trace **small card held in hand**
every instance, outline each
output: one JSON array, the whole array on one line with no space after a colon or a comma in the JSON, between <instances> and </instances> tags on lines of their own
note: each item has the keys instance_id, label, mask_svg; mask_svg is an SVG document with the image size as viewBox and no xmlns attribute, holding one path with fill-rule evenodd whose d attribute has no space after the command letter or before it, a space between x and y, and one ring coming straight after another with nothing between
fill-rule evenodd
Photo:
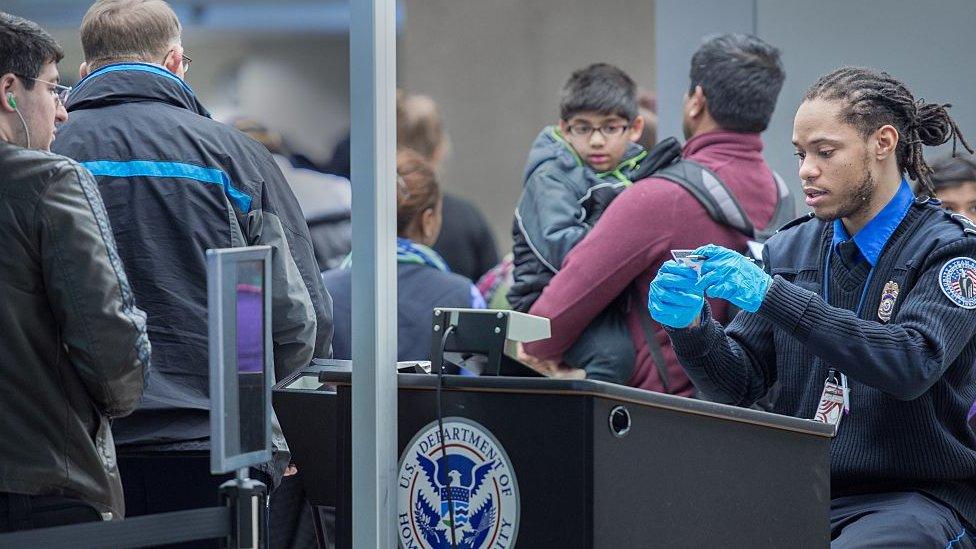
<instances>
[{"instance_id":1,"label":"small card held in hand","mask_svg":"<svg viewBox=\"0 0 976 549\"><path fill-rule=\"evenodd\" d=\"M701 266L704 258L693 254L694 250L671 250L671 253L675 261L693 269L697 272L700 272Z\"/></svg>"}]
</instances>

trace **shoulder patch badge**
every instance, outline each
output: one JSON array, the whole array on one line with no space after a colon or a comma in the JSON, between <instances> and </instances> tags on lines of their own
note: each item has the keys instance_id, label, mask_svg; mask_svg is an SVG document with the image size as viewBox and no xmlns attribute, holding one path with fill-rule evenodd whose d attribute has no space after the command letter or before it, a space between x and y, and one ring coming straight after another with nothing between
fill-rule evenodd
<instances>
[{"instance_id":1,"label":"shoulder patch badge","mask_svg":"<svg viewBox=\"0 0 976 549\"><path fill-rule=\"evenodd\" d=\"M884 286L878 312L878 317L881 321L886 323L890 321L899 293L899 285L893 281L889 281Z\"/></svg>"},{"instance_id":2,"label":"shoulder patch badge","mask_svg":"<svg viewBox=\"0 0 976 549\"><path fill-rule=\"evenodd\" d=\"M946 262L941 269L939 275L939 282L941 289L948 299L960 307L967 309L976 309L976 260L968 257L957 257Z\"/></svg>"}]
</instances>

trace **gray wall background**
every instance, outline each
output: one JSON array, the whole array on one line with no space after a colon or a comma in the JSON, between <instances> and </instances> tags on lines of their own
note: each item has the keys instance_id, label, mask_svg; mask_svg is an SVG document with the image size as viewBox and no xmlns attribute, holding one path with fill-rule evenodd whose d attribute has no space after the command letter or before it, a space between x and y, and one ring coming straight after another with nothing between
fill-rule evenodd
<instances>
[{"instance_id":1,"label":"gray wall background","mask_svg":"<svg viewBox=\"0 0 976 549\"><path fill-rule=\"evenodd\" d=\"M764 135L766 159L797 190L799 185L791 142L793 117L805 91L821 75L843 65L861 65L885 70L908 84L916 96L931 102L953 103L950 112L962 129L976 141L976 102L972 96L976 86L976 68L971 58L976 46L976 4L973 0L940 0L924 3L908 0L729 0L657 0L657 30L660 44L657 59L659 105L661 124L659 135L680 135L680 100L688 84L688 63L702 36L712 32L753 32L780 48L787 76L772 122ZM947 153L948 146L925 151L928 160Z\"/></svg>"},{"instance_id":2,"label":"gray wall background","mask_svg":"<svg viewBox=\"0 0 976 549\"><path fill-rule=\"evenodd\" d=\"M402 85L411 92L428 94L439 103L451 141L451 150L441 176L445 188L477 202L493 227L502 254L511 249L512 212L521 190L524 162L533 139L544 125L558 122L558 100L560 88L573 70L601 60L614 63L629 73L639 85L654 89L654 1L645 0L603 0L596 2L557 0L502 0L478 1L438 0L407 0L403 33L399 55Z\"/></svg>"}]
</instances>

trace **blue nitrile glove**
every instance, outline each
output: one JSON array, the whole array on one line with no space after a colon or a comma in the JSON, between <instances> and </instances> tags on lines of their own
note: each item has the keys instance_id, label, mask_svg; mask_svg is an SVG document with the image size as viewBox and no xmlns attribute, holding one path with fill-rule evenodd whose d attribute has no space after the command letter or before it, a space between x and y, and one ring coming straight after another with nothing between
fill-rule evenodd
<instances>
[{"instance_id":1,"label":"blue nitrile glove","mask_svg":"<svg viewBox=\"0 0 976 549\"><path fill-rule=\"evenodd\" d=\"M758 310L772 281L771 277L762 269L746 257L739 253L720 246L709 244L694 250L694 254L706 257L701 266L700 277L696 287L700 291L704 291L707 296L726 300L746 311L753 313Z\"/></svg>"},{"instance_id":2,"label":"blue nitrile glove","mask_svg":"<svg viewBox=\"0 0 976 549\"><path fill-rule=\"evenodd\" d=\"M704 303L703 293L695 288L699 277L694 269L679 264L673 260L669 260L662 265L653 281L650 283L648 297L648 310L652 318L660 324L674 328L684 328L692 324L700 314Z\"/></svg>"}]
</instances>

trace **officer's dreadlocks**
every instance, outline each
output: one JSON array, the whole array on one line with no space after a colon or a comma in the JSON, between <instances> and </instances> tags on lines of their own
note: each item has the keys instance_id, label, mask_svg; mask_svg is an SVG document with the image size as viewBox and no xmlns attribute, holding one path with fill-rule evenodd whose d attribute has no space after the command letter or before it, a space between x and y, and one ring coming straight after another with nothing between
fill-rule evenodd
<instances>
[{"instance_id":1,"label":"officer's dreadlocks","mask_svg":"<svg viewBox=\"0 0 976 549\"><path fill-rule=\"evenodd\" d=\"M804 99L844 100L848 103L842 112L844 120L858 129L865 137L884 125L891 125L898 131L900 138L897 148L898 167L930 193L934 192L931 181L932 171L923 157L922 146L939 146L953 139L953 156L957 138L969 152L973 151L948 113L949 104L926 103L922 100L916 100L910 90L901 82L884 72L877 72L868 68L846 67L834 71L822 77L806 93Z\"/></svg>"}]
</instances>

